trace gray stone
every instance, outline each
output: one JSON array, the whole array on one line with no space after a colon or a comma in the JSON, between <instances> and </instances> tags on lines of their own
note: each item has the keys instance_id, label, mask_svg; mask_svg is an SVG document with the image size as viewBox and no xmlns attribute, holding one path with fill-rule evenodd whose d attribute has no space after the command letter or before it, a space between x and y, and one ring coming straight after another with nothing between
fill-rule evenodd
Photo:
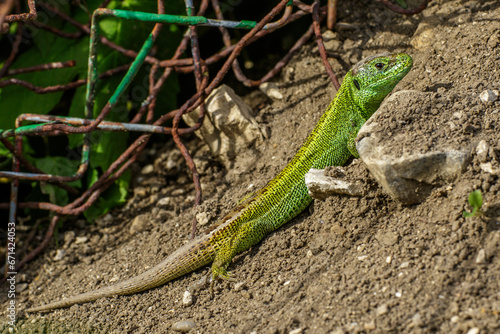
<instances>
[{"instance_id":1,"label":"gray stone","mask_svg":"<svg viewBox=\"0 0 500 334\"><path fill-rule=\"evenodd\" d=\"M397 243L399 239L399 235L395 233L390 231L386 232L385 233L381 231L375 235L375 239L381 243L383 245L387 247L390 247Z\"/></svg>"},{"instance_id":2,"label":"gray stone","mask_svg":"<svg viewBox=\"0 0 500 334\"><path fill-rule=\"evenodd\" d=\"M305 183L309 190L309 194L312 198L323 200L328 197L335 194L354 196L364 196L365 192L362 183L359 181L351 182L333 178L334 177L325 176L324 170L314 169L310 169L308 173L305 176Z\"/></svg>"},{"instance_id":3,"label":"gray stone","mask_svg":"<svg viewBox=\"0 0 500 334\"><path fill-rule=\"evenodd\" d=\"M387 135L379 124L374 120L374 116L359 130L356 148L361 158L374 177L388 194L394 199L405 205L420 203L428 196L434 187L444 185L453 181L465 170L472 157L472 151L470 147L461 148L457 147L432 150L422 153L405 153L401 156L394 155L391 150L385 147L383 142ZM405 99L422 99L423 93L412 91L401 91L392 95L390 100ZM390 113L383 104L376 113Z\"/></svg>"},{"instance_id":4,"label":"gray stone","mask_svg":"<svg viewBox=\"0 0 500 334\"><path fill-rule=\"evenodd\" d=\"M129 230L130 234L134 234L146 230L148 226L149 216L148 214L142 214L135 217L131 225Z\"/></svg>"},{"instance_id":5,"label":"gray stone","mask_svg":"<svg viewBox=\"0 0 500 334\"><path fill-rule=\"evenodd\" d=\"M174 331L184 333L190 332L190 331L195 329L196 328L196 324L194 321L188 320L181 320L183 321L179 321L173 324L171 328Z\"/></svg>"}]
</instances>

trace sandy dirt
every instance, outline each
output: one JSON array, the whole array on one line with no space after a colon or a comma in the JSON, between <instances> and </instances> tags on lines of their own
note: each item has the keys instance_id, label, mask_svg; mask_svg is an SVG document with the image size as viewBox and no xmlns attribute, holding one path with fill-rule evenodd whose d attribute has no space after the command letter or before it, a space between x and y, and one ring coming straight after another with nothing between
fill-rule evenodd
<instances>
[{"instance_id":1,"label":"sandy dirt","mask_svg":"<svg viewBox=\"0 0 500 334\"><path fill-rule=\"evenodd\" d=\"M174 323L187 320L194 322L198 333L494 333L500 332L500 135L500 101L484 104L478 96L486 89L500 89L500 0L438 1L417 16L407 17L392 13L373 1L340 1L339 19L356 27L335 32L336 42L330 42L331 62L336 72L343 76L352 64L364 57L385 51L410 53L414 58L414 68L395 89L430 92L428 100L396 105L383 119L389 136L395 136L394 152L449 146L476 146L483 139L489 147L486 153L476 154L464 173L452 183L436 188L422 204L403 207L384 193L360 161L354 161L345 169L364 182L370 191L365 198L338 196L315 202L305 212L254 247L235 258L230 267L238 282L218 282L212 299L208 288L197 288L208 269L204 268L158 288L135 295L101 299L95 302L19 319L19 333L172 333ZM134 190L128 203L100 219L94 225L80 224L64 227L59 235L59 247L53 242L45 254L28 265L18 276L24 290L18 294L19 308L38 305L109 285L144 272L187 241L193 214L204 211L213 223L247 194L263 186L290 161L334 95L334 89L325 73L315 46L311 44L302 49L276 82L285 99L263 103L255 108L257 122L271 134L269 138L237 157L233 169L227 171L197 139L188 143L202 176L204 202L201 208L193 209L194 191L180 154L169 144L150 148L134 168ZM484 194L483 216L464 219L461 212L469 209L467 195L477 188ZM192 305L183 305L183 295L188 288L193 293ZM154 168L147 174L140 174L144 167L151 164ZM62 260L56 261L59 248L65 251ZM2 322L5 318L6 301L2 300ZM1 333L10 333L4 323L0 327ZM494 173L486 171L483 164L489 164ZM131 234L131 226L140 230Z\"/></svg>"}]
</instances>

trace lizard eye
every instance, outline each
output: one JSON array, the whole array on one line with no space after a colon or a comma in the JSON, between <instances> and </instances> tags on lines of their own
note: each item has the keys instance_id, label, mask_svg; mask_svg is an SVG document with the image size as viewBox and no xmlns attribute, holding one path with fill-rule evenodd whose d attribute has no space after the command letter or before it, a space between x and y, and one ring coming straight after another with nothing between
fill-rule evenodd
<instances>
[{"instance_id":1,"label":"lizard eye","mask_svg":"<svg viewBox=\"0 0 500 334\"><path fill-rule=\"evenodd\" d=\"M384 64L382 63L376 63L375 66L378 70L380 70L384 68Z\"/></svg>"}]
</instances>

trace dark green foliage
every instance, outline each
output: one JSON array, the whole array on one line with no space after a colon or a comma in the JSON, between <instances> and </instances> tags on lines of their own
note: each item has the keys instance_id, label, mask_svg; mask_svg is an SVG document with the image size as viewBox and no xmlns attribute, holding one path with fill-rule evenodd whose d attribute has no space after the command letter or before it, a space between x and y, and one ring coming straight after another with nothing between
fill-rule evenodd
<instances>
[{"instance_id":1,"label":"dark green foliage","mask_svg":"<svg viewBox=\"0 0 500 334\"><path fill-rule=\"evenodd\" d=\"M62 38L44 30L25 26L25 34L33 37L24 39L21 50L11 68L16 69L54 62L76 60L76 66L67 68L27 73L15 77L41 87L65 84L87 77L87 68L89 52L89 35L84 35L77 39ZM12 85L0 90L0 106L2 114L0 121L0 129L13 129L16 117L24 113L30 113L77 117L84 118L85 92L85 85L69 91L44 94L37 94L23 87ZM71 135L64 139L47 141L39 137L32 137L30 143L46 148L34 154L27 140L24 147L25 154L32 163L47 173L58 175L72 175L78 170L79 154L83 141L83 135ZM128 146L133 138L131 134L124 132L94 132L91 136L91 152L89 169L83 181L70 184L82 192L92 184ZM153 28L154 24L111 18L103 18L100 22L100 33L111 41L125 48L138 51ZM129 114L137 111L148 93L148 76L150 65L144 64L128 90L120 99L117 105L105 119L109 121L129 122L130 118ZM126 197L130 177L128 172L118 179L85 214L88 219L92 220L115 205L123 203ZM73 2L49 1L52 5L83 24L88 23L90 15L103 0L88 0L84 2ZM30 200L51 202L60 205L67 204L73 200L65 190L47 183L32 183L34 188ZM172 55L182 37L183 29L172 29L165 24L156 45L156 57L164 59ZM156 116L176 108L176 98L179 88L175 72L165 84L158 96L155 113ZM130 63L133 59L99 43L98 50L98 67L99 73ZM94 111L94 118L98 115L118 85L125 72L109 78L100 80L97 86ZM108 8L152 12L157 12L157 0L126 0L111 2ZM41 10L39 17L44 19L43 23L68 32L76 32L76 28L50 12ZM169 14L183 14L185 3L181 0L166 3L166 9ZM11 154L0 144L0 163L3 171L10 169ZM14 34L3 37L13 39Z\"/></svg>"}]
</instances>

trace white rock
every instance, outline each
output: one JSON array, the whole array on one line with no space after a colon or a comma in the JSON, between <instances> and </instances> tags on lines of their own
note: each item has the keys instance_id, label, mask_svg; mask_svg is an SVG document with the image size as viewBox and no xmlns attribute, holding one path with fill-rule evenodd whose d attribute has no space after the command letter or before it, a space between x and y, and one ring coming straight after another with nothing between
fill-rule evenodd
<instances>
[{"instance_id":1,"label":"white rock","mask_svg":"<svg viewBox=\"0 0 500 334\"><path fill-rule=\"evenodd\" d=\"M311 197L322 200L330 196L335 194L355 196L363 196L365 193L361 182L350 182L333 178L324 175L324 170L314 169L310 169L308 173L305 176L305 182Z\"/></svg>"},{"instance_id":2,"label":"white rock","mask_svg":"<svg viewBox=\"0 0 500 334\"><path fill-rule=\"evenodd\" d=\"M272 99L276 99L279 100L283 99L283 95L282 95L275 83L269 82L263 82L259 87L260 90L265 94Z\"/></svg>"},{"instance_id":3,"label":"white rock","mask_svg":"<svg viewBox=\"0 0 500 334\"><path fill-rule=\"evenodd\" d=\"M182 302L184 306L191 306L193 303L193 298L191 292L190 292L187 290L186 290L183 295L183 297Z\"/></svg>"},{"instance_id":4,"label":"white rock","mask_svg":"<svg viewBox=\"0 0 500 334\"><path fill-rule=\"evenodd\" d=\"M172 202L172 198L170 197L165 197L160 199L159 199L157 203L158 206L162 207L169 206Z\"/></svg>"},{"instance_id":5,"label":"white rock","mask_svg":"<svg viewBox=\"0 0 500 334\"><path fill-rule=\"evenodd\" d=\"M58 249L55 256L54 256L53 260L55 261L59 261L63 259L66 253L67 252L63 249Z\"/></svg>"},{"instance_id":6,"label":"white rock","mask_svg":"<svg viewBox=\"0 0 500 334\"><path fill-rule=\"evenodd\" d=\"M202 212L197 214L196 215L196 219L198 223L202 226L208 224L209 222L209 216L206 212Z\"/></svg>"},{"instance_id":7,"label":"white rock","mask_svg":"<svg viewBox=\"0 0 500 334\"><path fill-rule=\"evenodd\" d=\"M485 140L481 140L478 144L476 148L476 153L480 161L484 163L486 161L489 149L489 145Z\"/></svg>"},{"instance_id":8,"label":"white rock","mask_svg":"<svg viewBox=\"0 0 500 334\"><path fill-rule=\"evenodd\" d=\"M499 95L499 91L497 90L485 90L480 94L480 98L483 103L490 103L494 102L498 99Z\"/></svg>"},{"instance_id":9,"label":"white rock","mask_svg":"<svg viewBox=\"0 0 500 334\"><path fill-rule=\"evenodd\" d=\"M500 170L496 169L494 169L492 163L490 162L486 163L481 163L480 166L481 170L490 174L492 174L496 175L500 174Z\"/></svg>"},{"instance_id":10,"label":"white rock","mask_svg":"<svg viewBox=\"0 0 500 334\"><path fill-rule=\"evenodd\" d=\"M475 327L471 328L467 331L467 333L465 334L479 334L480 331L479 328Z\"/></svg>"},{"instance_id":11,"label":"white rock","mask_svg":"<svg viewBox=\"0 0 500 334\"><path fill-rule=\"evenodd\" d=\"M154 166L151 164L144 166L141 171L141 173L145 175L148 174L152 173L154 170Z\"/></svg>"},{"instance_id":12,"label":"white rock","mask_svg":"<svg viewBox=\"0 0 500 334\"><path fill-rule=\"evenodd\" d=\"M76 244L86 243L88 241L88 237L82 236L84 237L76 237L75 241L75 245Z\"/></svg>"}]
</instances>

